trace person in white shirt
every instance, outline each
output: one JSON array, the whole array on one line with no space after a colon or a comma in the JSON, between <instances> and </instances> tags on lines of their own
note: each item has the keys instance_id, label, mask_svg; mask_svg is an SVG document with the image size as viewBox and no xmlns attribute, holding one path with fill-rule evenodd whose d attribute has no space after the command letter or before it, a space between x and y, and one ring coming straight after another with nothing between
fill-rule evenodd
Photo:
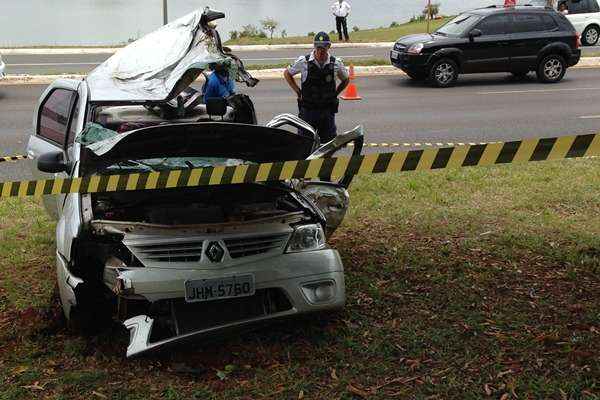
<instances>
[{"instance_id":1,"label":"person in white shirt","mask_svg":"<svg viewBox=\"0 0 600 400\"><path fill-rule=\"evenodd\" d=\"M337 29L340 41L344 40L344 38L347 43L350 39L348 34L347 23L347 18L351 10L350 4L345 0L337 0L331 7L334 17L335 15Z\"/></svg>"}]
</instances>

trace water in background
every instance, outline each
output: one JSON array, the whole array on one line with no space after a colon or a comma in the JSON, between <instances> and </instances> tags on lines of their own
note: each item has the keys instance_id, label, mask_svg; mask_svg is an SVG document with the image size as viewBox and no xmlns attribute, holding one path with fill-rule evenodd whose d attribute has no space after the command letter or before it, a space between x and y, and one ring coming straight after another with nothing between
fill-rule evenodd
<instances>
[{"instance_id":1,"label":"water in background","mask_svg":"<svg viewBox=\"0 0 600 400\"><path fill-rule=\"evenodd\" d=\"M162 24L162 0L3 0L0 22L0 46L63 45L110 45L122 43L152 31ZM207 6L226 13L227 19L219 22L219 30L224 38L228 37L228 32L249 24L259 25L259 20L270 16L280 22L280 30L285 29L289 35L303 35L310 31L333 30L335 24L328 7L334 0L169 0L169 19L173 20L195 9ZM392 22L406 22L411 16L420 14L427 0L349 0L354 9L348 23L350 27L371 28L388 25ZM499 0L433 0L434 3L441 3L441 14L454 14L467 9L485 6L503 1Z\"/></svg>"}]
</instances>

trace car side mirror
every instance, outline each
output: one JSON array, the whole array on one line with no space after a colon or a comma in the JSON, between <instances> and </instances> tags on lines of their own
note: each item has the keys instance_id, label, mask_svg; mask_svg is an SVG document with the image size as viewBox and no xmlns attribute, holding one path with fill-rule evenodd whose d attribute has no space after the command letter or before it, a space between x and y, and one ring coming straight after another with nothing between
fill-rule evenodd
<instances>
[{"instance_id":1,"label":"car side mirror","mask_svg":"<svg viewBox=\"0 0 600 400\"><path fill-rule=\"evenodd\" d=\"M469 39L472 40L477 37L479 37L483 34L481 30L477 29L474 29L469 32Z\"/></svg>"},{"instance_id":2,"label":"car side mirror","mask_svg":"<svg viewBox=\"0 0 600 400\"><path fill-rule=\"evenodd\" d=\"M37 168L42 172L49 173L53 173L68 172L69 168L68 164L64 160L64 156L63 152L48 152L40 155L37 160Z\"/></svg>"}]
</instances>

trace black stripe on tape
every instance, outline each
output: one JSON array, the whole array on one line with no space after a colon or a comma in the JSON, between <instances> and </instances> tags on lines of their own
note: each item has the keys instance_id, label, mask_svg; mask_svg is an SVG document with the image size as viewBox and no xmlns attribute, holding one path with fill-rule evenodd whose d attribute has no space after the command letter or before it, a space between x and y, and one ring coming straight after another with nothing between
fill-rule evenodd
<instances>
[{"instance_id":1,"label":"black stripe on tape","mask_svg":"<svg viewBox=\"0 0 600 400\"><path fill-rule=\"evenodd\" d=\"M335 158L328 158L324 159L318 174L318 176L321 180L326 181L330 181L331 179L331 175L336 163L337 159Z\"/></svg>"},{"instance_id":2,"label":"black stripe on tape","mask_svg":"<svg viewBox=\"0 0 600 400\"><path fill-rule=\"evenodd\" d=\"M20 187L23 183L21 182L12 182L10 194L10 196L14 196L13 197L18 195Z\"/></svg>"},{"instance_id":3,"label":"black stripe on tape","mask_svg":"<svg viewBox=\"0 0 600 400\"><path fill-rule=\"evenodd\" d=\"M70 193L71 185L72 185L72 181L71 179L67 179L63 181L61 186L60 193L65 194Z\"/></svg>"},{"instance_id":4,"label":"black stripe on tape","mask_svg":"<svg viewBox=\"0 0 600 400\"><path fill-rule=\"evenodd\" d=\"M44 189L43 191L44 195L48 195L52 193L52 189L54 184L54 180L46 180L44 183Z\"/></svg>"},{"instance_id":5,"label":"black stripe on tape","mask_svg":"<svg viewBox=\"0 0 600 400\"><path fill-rule=\"evenodd\" d=\"M414 171L416 170L422 156L424 152L423 150L412 150L414 151L409 151L402 167L401 171Z\"/></svg>"},{"instance_id":6,"label":"black stripe on tape","mask_svg":"<svg viewBox=\"0 0 600 400\"><path fill-rule=\"evenodd\" d=\"M274 163L273 163L270 169L267 180L270 181L275 181L279 180L284 163L282 162L276 162Z\"/></svg>"},{"instance_id":7,"label":"black stripe on tape","mask_svg":"<svg viewBox=\"0 0 600 400\"><path fill-rule=\"evenodd\" d=\"M504 144L496 161L496 164L501 164L512 163L522 143L521 141L514 141L512 142L508 142Z\"/></svg>"},{"instance_id":8,"label":"black stripe on tape","mask_svg":"<svg viewBox=\"0 0 600 400\"><path fill-rule=\"evenodd\" d=\"M189 186L190 182L191 172L190 168L186 170L182 170L177 182L177 187L185 187Z\"/></svg>"},{"instance_id":9,"label":"black stripe on tape","mask_svg":"<svg viewBox=\"0 0 600 400\"><path fill-rule=\"evenodd\" d=\"M390 163L393 156L393 153L382 153L380 154L379 154L372 171L374 173L383 173L387 172Z\"/></svg>"},{"instance_id":10,"label":"black stripe on tape","mask_svg":"<svg viewBox=\"0 0 600 400\"><path fill-rule=\"evenodd\" d=\"M202 169L200 178L199 183L200 186L205 186L210 184L211 177L214 172L214 168L210 167L207 167Z\"/></svg>"},{"instance_id":11,"label":"black stripe on tape","mask_svg":"<svg viewBox=\"0 0 600 400\"><path fill-rule=\"evenodd\" d=\"M150 173L146 172L145 173L141 173L138 179L137 185L136 186L136 190L144 190L145 188L150 175Z\"/></svg>"},{"instance_id":12,"label":"black stripe on tape","mask_svg":"<svg viewBox=\"0 0 600 400\"><path fill-rule=\"evenodd\" d=\"M221 181L222 184L231 184L235 171L237 167L235 166L228 166L226 167L225 167L223 175Z\"/></svg>"},{"instance_id":13,"label":"black stripe on tape","mask_svg":"<svg viewBox=\"0 0 600 400\"><path fill-rule=\"evenodd\" d=\"M565 158L570 158L583 157L591 145L596 135L592 134L590 135L583 135L577 136L567 154Z\"/></svg>"},{"instance_id":14,"label":"black stripe on tape","mask_svg":"<svg viewBox=\"0 0 600 400\"><path fill-rule=\"evenodd\" d=\"M553 148L558 138L548 138L546 139L540 139L537 144L535 149L529 161L543 161L547 159Z\"/></svg>"},{"instance_id":15,"label":"black stripe on tape","mask_svg":"<svg viewBox=\"0 0 600 400\"><path fill-rule=\"evenodd\" d=\"M244 178L244 183L251 183L255 182L257 176L259 171L259 165L255 164L250 164L252 165L249 165L245 175Z\"/></svg>"},{"instance_id":16,"label":"black stripe on tape","mask_svg":"<svg viewBox=\"0 0 600 400\"><path fill-rule=\"evenodd\" d=\"M109 180L109 176L107 175L101 175L100 178L97 192L99 193L103 193L107 191L108 182Z\"/></svg>"},{"instance_id":17,"label":"black stripe on tape","mask_svg":"<svg viewBox=\"0 0 600 400\"><path fill-rule=\"evenodd\" d=\"M350 160L346 170L346 176L353 175L351 176L357 175L362 165L364 160L364 156L362 155L358 155L360 156L352 156Z\"/></svg>"},{"instance_id":18,"label":"black stripe on tape","mask_svg":"<svg viewBox=\"0 0 600 400\"><path fill-rule=\"evenodd\" d=\"M80 193L88 193L89 189L90 180L90 176L84 176L86 177L82 177L80 187Z\"/></svg>"},{"instance_id":19,"label":"black stripe on tape","mask_svg":"<svg viewBox=\"0 0 600 400\"><path fill-rule=\"evenodd\" d=\"M310 164L310 160L302 160L297 163L297 164L293 173L293 178L298 179L303 179L307 171Z\"/></svg>"},{"instance_id":20,"label":"black stripe on tape","mask_svg":"<svg viewBox=\"0 0 600 400\"><path fill-rule=\"evenodd\" d=\"M35 194L35 190L37 185L37 181L29 181L27 185L27 194L28 196L32 196Z\"/></svg>"},{"instance_id":21,"label":"black stripe on tape","mask_svg":"<svg viewBox=\"0 0 600 400\"><path fill-rule=\"evenodd\" d=\"M117 191L125 191L127 187L128 182L131 176L132 175L120 175L118 179L117 187Z\"/></svg>"},{"instance_id":22,"label":"black stripe on tape","mask_svg":"<svg viewBox=\"0 0 600 400\"><path fill-rule=\"evenodd\" d=\"M166 188L169 177L172 172L173 171L161 171L159 174L156 185L157 190L158 189L162 189Z\"/></svg>"},{"instance_id":23,"label":"black stripe on tape","mask_svg":"<svg viewBox=\"0 0 600 400\"><path fill-rule=\"evenodd\" d=\"M431 168L434 169L441 169L446 168L455 148L441 148L443 149L439 149L437 153Z\"/></svg>"},{"instance_id":24,"label":"black stripe on tape","mask_svg":"<svg viewBox=\"0 0 600 400\"><path fill-rule=\"evenodd\" d=\"M485 150L488 145L475 145L470 147L468 152L462 165L463 167L472 166L476 166L478 165Z\"/></svg>"}]
</instances>

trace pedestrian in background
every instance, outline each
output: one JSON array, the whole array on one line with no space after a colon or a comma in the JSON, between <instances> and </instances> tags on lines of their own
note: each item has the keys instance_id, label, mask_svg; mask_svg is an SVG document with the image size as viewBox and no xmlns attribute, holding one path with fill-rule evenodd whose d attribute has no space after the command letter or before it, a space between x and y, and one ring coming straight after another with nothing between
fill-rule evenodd
<instances>
[{"instance_id":1,"label":"pedestrian in background","mask_svg":"<svg viewBox=\"0 0 600 400\"><path fill-rule=\"evenodd\" d=\"M336 25L340 41L344 40L347 42L350 40L348 32L347 23L347 18L351 10L350 4L345 0L337 0L331 7L333 14L336 19Z\"/></svg>"},{"instance_id":2,"label":"pedestrian in background","mask_svg":"<svg viewBox=\"0 0 600 400\"><path fill-rule=\"evenodd\" d=\"M298 58L296 62L285 70L284 75L286 81L298 97L299 117L316 129L321 143L326 143L336 138L337 130L335 119L335 115L338 111L339 105L338 95L349 85L349 72L340 59L333 56L329 53L331 42L329 35L323 31L314 36L314 49L310 54ZM301 73L301 89L297 84L293 77ZM341 82L336 87L336 77Z\"/></svg>"}]
</instances>

